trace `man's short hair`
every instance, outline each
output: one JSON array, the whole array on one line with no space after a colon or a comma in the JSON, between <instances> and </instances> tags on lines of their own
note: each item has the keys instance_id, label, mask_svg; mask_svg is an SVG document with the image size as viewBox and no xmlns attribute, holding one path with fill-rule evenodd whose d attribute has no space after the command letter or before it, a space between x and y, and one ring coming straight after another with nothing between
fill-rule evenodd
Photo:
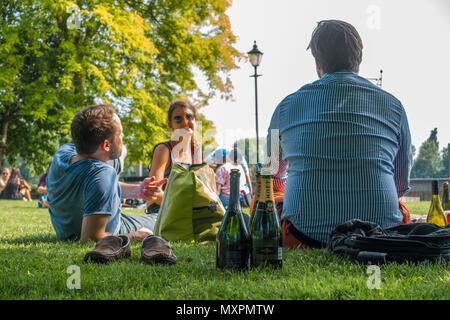
<instances>
[{"instance_id":1,"label":"man's short hair","mask_svg":"<svg viewBox=\"0 0 450 320\"><path fill-rule=\"evenodd\" d=\"M311 40L307 49L311 49L312 54L324 73L332 73L342 70L346 70L355 72L359 72L359 66L362 60L362 52L363 46L362 41L356 29L350 24L346 22L338 20L324 20L319 22L312 34Z\"/></svg>"},{"instance_id":2,"label":"man's short hair","mask_svg":"<svg viewBox=\"0 0 450 320\"><path fill-rule=\"evenodd\" d=\"M93 154L101 143L106 139L111 139L116 131L117 129L117 124L114 116L115 114L115 108L111 105L100 104L102 105L94 105L86 107L78 111L74 117L71 126L71 133L73 141L79 154Z\"/></svg>"}]
</instances>

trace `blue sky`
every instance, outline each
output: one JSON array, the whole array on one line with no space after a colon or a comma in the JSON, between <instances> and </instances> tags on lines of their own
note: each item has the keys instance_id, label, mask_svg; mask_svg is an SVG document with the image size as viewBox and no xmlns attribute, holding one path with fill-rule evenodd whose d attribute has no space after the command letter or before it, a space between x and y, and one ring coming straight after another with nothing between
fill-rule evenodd
<instances>
[{"instance_id":1,"label":"blue sky","mask_svg":"<svg viewBox=\"0 0 450 320\"><path fill-rule=\"evenodd\" d=\"M259 132L261 137L265 136L274 109L282 99L302 86L317 79L313 57L306 48L317 22L326 19L338 19L346 21L355 26L364 42L363 59L359 74L368 78L379 77L379 70L383 68L383 88L397 97L403 104L407 113L413 142L417 149L428 137L432 129L437 127L440 149L450 143L450 40L450 0L398 0L392 1L342 0L338 1L262 0L235 0L228 13L233 31L238 38L236 48L242 52L248 52L256 39L259 48L264 54L258 73L263 74L258 79ZM218 130L217 140L221 146L230 147L236 137L255 137L255 107L253 71L249 62L241 61L239 69L230 73L235 88L233 102L215 98L201 112L214 122Z\"/></svg>"}]
</instances>

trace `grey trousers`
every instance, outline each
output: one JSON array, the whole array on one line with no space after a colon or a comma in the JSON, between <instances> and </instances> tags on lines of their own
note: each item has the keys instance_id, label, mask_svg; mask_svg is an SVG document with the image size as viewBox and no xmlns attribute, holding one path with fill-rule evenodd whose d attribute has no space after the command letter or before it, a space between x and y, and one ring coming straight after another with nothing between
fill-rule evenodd
<instances>
[{"instance_id":1,"label":"grey trousers","mask_svg":"<svg viewBox=\"0 0 450 320\"><path fill-rule=\"evenodd\" d=\"M145 228L149 229L154 232L155 227L158 216L158 212L154 213L150 213L145 215L128 215L121 212L121 223L120 234L129 233L139 230L141 228Z\"/></svg>"}]
</instances>

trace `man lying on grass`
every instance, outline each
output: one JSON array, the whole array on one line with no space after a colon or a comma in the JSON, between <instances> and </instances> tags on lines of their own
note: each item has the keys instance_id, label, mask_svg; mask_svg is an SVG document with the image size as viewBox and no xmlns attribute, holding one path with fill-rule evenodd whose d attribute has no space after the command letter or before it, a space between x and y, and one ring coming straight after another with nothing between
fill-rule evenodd
<instances>
[{"instance_id":1,"label":"man lying on grass","mask_svg":"<svg viewBox=\"0 0 450 320\"><path fill-rule=\"evenodd\" d=\"M50 217L57 236L61 240L80 240L84 243L91 240L96 242L109 235L116 234L126 235L132 240L141 241L148 236L152 235L157 217L157 213L140 216L134 216L126 215L121 212L121 195L125 198L141 198L148 200L154 197L158 192L162 192L160 186L167 180L155 181L148 179L144 180L140 185L124 184L119 185L116 170L105 162L120 158L122 150L122 126L113 106L109 105L93 105L85 108L76 113L71 125L71 133L74 144L63 145L56 153L51 164L47 179L48 199Z\"/></svg>"}]
</instances>

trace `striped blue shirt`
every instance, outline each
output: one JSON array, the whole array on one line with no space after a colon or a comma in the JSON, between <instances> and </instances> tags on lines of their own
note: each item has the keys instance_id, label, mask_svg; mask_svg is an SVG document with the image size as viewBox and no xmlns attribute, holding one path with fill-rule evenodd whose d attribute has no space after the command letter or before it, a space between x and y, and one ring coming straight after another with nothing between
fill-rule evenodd
<instances>
[{"instance_id":1,"label":"striped blue shirt","mask_svg":"<svg viewBox=\"0 0 450 320\"><path fill-rule=\"evenodd\" d=\"M325 75L320 79L304 86L294 93L287 96L277 107L272 117L267 138L270 153L270 129L278 129L282 159L288 163L282 219L288 219L300 231L316 240L327 243L330 231L343 222L354 218L377 223L383 228L395 226L403 219L397 199L409 191L409 176L412 164L411 139L406 113L400 101L390 94L353 72L338 72Z\"/></svg>"}]
</instances>

